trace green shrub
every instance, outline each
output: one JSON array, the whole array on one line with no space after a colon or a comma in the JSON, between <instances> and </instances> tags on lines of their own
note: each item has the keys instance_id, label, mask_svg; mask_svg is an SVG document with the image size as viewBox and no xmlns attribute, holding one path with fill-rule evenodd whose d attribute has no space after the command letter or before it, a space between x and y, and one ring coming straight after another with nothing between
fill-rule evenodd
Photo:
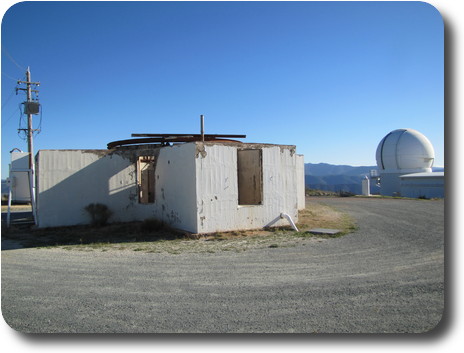
<instances>
[{"instance_id":1,"label":"green shrub","mask_svg":"<svg viewBox=\"0 0 464 353\"><path fill-rule=\"evenodd\" d=\"M167 227L165 223L165 222L162 221L155 218L148 218L143 221L140 227L141 231L146 232L152 232L162 230L166 228Z\"/></svg>"},{"instance_id":2,"label":"green shrub","mask_svg":"<svg viewBox=\"0 0 464 353\"><path fill-rule=\"evenodd\" d=\"M90 204L84 208L90 216L91 218L91 224L95 226L103 226L107 224L109 220L113 213L106 205L98 203L93 203L91 204Z\"/></svg>"}]
</instances>

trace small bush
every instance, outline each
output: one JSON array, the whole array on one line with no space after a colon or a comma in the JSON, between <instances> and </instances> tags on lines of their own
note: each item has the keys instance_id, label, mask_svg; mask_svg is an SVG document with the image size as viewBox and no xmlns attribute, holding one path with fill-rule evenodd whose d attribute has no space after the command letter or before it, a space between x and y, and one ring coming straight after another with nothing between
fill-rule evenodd
<instances>
[{"instance_id":1,"label":"small bush","mask_svg":"<svg viewBox=\"0 0 464 353\"><path fill-rule=\"evenodd\" d=\"M140 227L141 231L146 232L152 232L162 230L166 228L166 224L162 221L155 218L148 218L143 221Z\"/></svg>"},{"instance_id":2,"label":"small bush","mask_svg":"<svg viewBox=\"0 0 464 353\"><path fill-rule=\"evenodd\" d=\"M340 197L350 197L355 196L355 194L351 192L347 191L339 191L339 193L338 193Z\"/></svg>"},{"instance_id":3,"label":"small bush","mask_svg":"<svg viewBox=\"0 0 464 353\"><path fill-rule=\"evenodd\" d=\"M332 191L316 189L305 188L305 195L308 196L336 196L337 194L336 192Z\"/></svg>"},{"instance_id":4,"label":"small bush","mask_svg":"<svg viewBox=\"0 0 464 353\"><path fill-rule=\"evenodd\" d=\"M90 204L84 208L90 216L91 218L91 224L95 226L103 226L107 224L109 220L113 213L106 205L98 203L93 203L91 204Z\"/></svg>"}]
</instances>

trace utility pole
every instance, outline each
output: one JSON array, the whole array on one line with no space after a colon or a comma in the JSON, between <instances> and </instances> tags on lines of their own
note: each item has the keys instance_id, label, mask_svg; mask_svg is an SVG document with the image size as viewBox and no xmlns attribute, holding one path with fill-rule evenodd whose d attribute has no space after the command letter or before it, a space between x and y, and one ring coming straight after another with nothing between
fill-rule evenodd
<instances>
[{"instance_id":1,"label":"utility pole","mask_svg":"<svg viewBox=\"0 0 464 353\"><path fill-rule=\"evenodd\" d=\"M23 102L24 106L24 111L27 116L27 129L19 129L22 130L26 130L27 135L27 139L29 158L29 169L33 170L34 165L33 146L33 134L34 130L32 124L32 114L38 114L40 105L37 100L33 100L32 93L38 93L39 91L35 89L32 89L32 85L39 86L41 82L31 82L31 74L28 66L26 73L26 81L17 81L18 84L26 84L26 88L17 88L17 90L21 90L26 91L27 101Z\"/></svg>"},{"instance_id":2,"label":"utility pole","mask_svg":"<svg viewBox=\"0 0 464 353\"><path fill-rule=\"evenodd\" d=\"M27 112L27 119L28 123L27 134L27 138L29 157L29 168L33 170L33 141L32 120L32 115L28 110ZM32 100L31 83L30 84L31 80L30 70L28 66L26 73L27 97L27 102L30 102Z\"/></svg>"},{"instance_id":3,"label":"utility pole","mask_svg":"<svg viewBox=\"0 0 464 353\"><path fill-rule=\"evenodd\" d=\"M40 85L40 82L35 82L31 81L31 75L29 66L26 71L26 81L17 80L18 85L25 84L27 88L16 88L17 92L19 90L26 91L27 100L23 102L24 108L24 112L27 116L27 129L21 128L18 131L25 131L27 136L28 151L29 157L28 169L27 171L29 178L29 186L34 223L37 224L37 219L35 191L35 167L33 149L33 133L38 130L33 128L32 115L39 114L40 110L40 106L37 97L39 91L36 89L32 89L32 85L36 87ZM35 94L35 99L33 98L33 94Z\"/></svg>"}]
</instances>

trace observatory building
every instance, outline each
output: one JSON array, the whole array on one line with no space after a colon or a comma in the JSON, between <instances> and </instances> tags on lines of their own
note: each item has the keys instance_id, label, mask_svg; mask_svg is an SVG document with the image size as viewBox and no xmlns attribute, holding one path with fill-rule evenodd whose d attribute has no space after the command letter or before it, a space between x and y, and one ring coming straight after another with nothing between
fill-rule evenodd
<instances>
[{"instance_id":1,"label":"observatory building","mask_svg":"<svg viewBox=\"0 0 464 353\"><path fill-rule=\"evenodd\" d=\"M431 143L424 135L417 131L412 129L397 129L386 135L380 142L377 148L376 155L377 164L380 174L380 180L381 194L387 196L422 197L427 198L444 197L444 172L432 172L432 168L435 156L433 147Z\"/></svg>"}]
</instances>

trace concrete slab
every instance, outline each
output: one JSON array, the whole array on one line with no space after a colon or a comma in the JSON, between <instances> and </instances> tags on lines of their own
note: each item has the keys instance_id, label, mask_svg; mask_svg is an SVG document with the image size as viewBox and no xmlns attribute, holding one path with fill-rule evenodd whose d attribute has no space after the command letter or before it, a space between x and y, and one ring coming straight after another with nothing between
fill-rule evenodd
<instances>
[{"instance_id":1,"label":"concrete slab","mask_svg":"<svg viewBox=\"0 0 464 353\"><path fill-rule=\"evenodd\" d=\"M309 233L321 235L335 235L341 232L341 230L335 229L317 228L313 228L308 231Z\"/></svg>"}]
</instances>

